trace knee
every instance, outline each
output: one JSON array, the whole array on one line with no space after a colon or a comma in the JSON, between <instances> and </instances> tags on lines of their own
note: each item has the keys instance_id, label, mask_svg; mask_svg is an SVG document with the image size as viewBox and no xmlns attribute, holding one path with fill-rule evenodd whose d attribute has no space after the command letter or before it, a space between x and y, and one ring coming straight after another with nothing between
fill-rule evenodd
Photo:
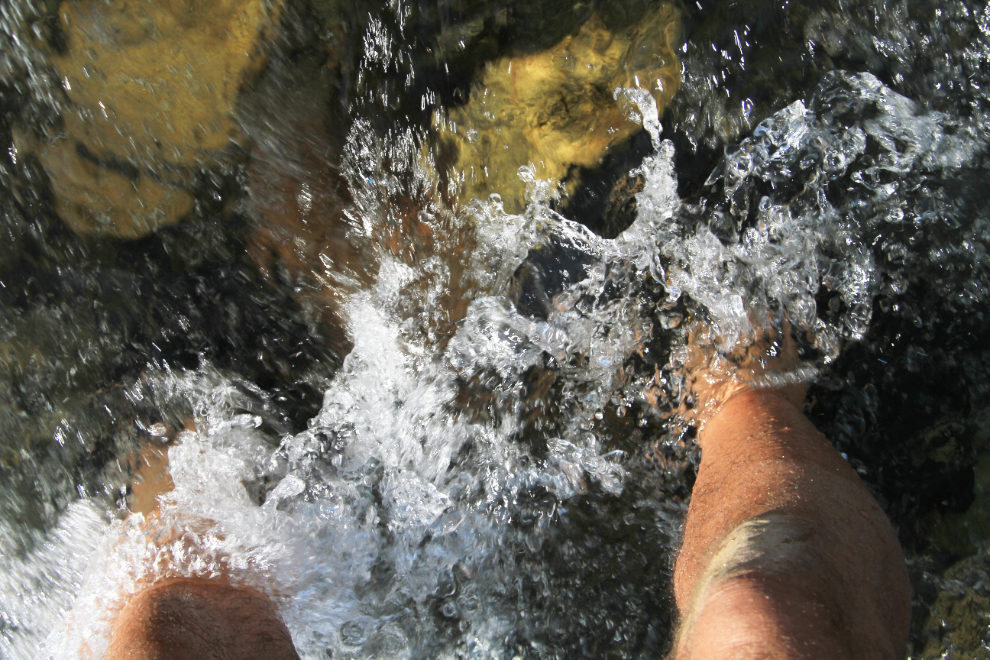
<instances>
[{"instance_id":1,"label":"knee","mask_svg":"<svg viewBox=\"0 0 990 660\"><path fill-rule=\"evenodd\" d=\"M216 580L179 578L156 583L133 597L123 609L114 625L109 648L105 657L109 660L128 658L135 660L167 659L171 660L227 658L242 660L298 660L290 635L271 600L260 592L244 587L235 587Z\"/></svg>"},{"instance_id":2,"label":"knee","mask_svg":"<svg viewBox=\"0 0 990 660\"><path fill-rule=\"evenodd\" d=\"M677 660L730 658L734 660L803 658L807 660L840 658L865 659L901 657L906 636L906 617L900 614L901 604L910 602L905 587L897 579L898 557L889 557L876 547L858 566L841 540L825 536L805 519L781 512L771 512L745 522L728 534L689 593L680 602L684 618L677 638ZM866 576L867 569L882 575Z\"/></svg>"}]
</instances>

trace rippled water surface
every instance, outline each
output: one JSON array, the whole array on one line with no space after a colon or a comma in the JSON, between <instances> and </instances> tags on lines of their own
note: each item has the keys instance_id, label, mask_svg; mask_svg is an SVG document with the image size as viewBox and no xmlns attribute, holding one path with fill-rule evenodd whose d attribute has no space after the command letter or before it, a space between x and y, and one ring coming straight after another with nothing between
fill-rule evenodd
<instances>
[{"instance_id":1,"label":"rippled water surface","mask_svg":"<svg viewBox=\"0 0 990 660\"><path fill-rule=\"evenodd\" d=\"M0 13L0 657L102 657L112 621L128 595L160 576L224 574L271 595L305 658L662 658L674 626L670 573L698 459L682 378L689 336L720 355L768 330L790 329L798 339L803 364L765 383L811 382L807 413L869 484L900 532L915 589L910 658L990 658L990 503L987 153L990 101L990 8L969 2L596 2L261 0L10 0Z\"/></svg>"}]
</instances>

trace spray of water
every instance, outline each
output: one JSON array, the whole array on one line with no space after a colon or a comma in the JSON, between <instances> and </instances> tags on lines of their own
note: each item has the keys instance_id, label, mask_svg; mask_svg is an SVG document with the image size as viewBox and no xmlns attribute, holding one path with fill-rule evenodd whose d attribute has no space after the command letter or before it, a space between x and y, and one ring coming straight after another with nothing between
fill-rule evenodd
<instances>
[{"instance_id":1,"label":"spray of water","mask_svg":"<svg viewBox=\"0 0 990 660\"><path fill-rule=\"evenodd\" d=\"M162 498L160 514L146 520L138 514L108 522L84 500L69 510L42 550L2 565L3 656L35 658L40 639L52 657L78 657L81 648L99 656L107 645L108 626L126 596L161 576L223 574L268 593L277 603L303 657L503 657L515 632L531 625L525 589L550 590L548 579L520 557L540 549L572 501L591 492L620 496L627 487L624 459L599 432L595 422L615 396L642 398L641 381L629 382L624 368L679 303L712 327L723 351L785 321L807 335L821 365L835 358L842 342L861 338L869 327L873 298L899 277L892 258L879 265L871 241L888 227L939 221L910 203L927 176L963 167L984 144L960 122L933 111L923 111L871 77L835 72L812 97L776 113L726 156L699 200L678 200L670 143L661 142L656 104L644 90L616 90L616 96L649 130L655 151L638 170L644 181L634 225L610 242L550 209L557 188L521 163L520 176L529 186L529 204L519 216L505 212L497 195L452 206L441 200L456 191L456 176L444 191L424 133L398 128L381 136L360 116L351 127L341 168L355 200L347 212L351 240L363 250L373 283L368 287L328 265L322 281L337 290L353 349L326 389L322 408L303 433L273 438L256 415L245 414L230 376L207 365L185 374L152 368L151 387L192 404L196 430L181 434L168 452L175 489ZM527 313L512 296L513 280L531 254L549 245L578 258L577 275L546 296L542 314ZM531 381L546 373L559 403L538 442L528 441ZM371 25L364 66L399 67L383 25ZM663 286L665 298L659 309L642 309L642 285L649 278ZM419 227L418 251L393 247L410 226ZM677 521L669 516L656 523L672 530ZM527 653L553 656L534 644ZM891 254L904 246L893 242L883 248Z\"/></svg>"},{"instance_id":2,"label":"spray of water","mask_svg":"<svg viewBox=\"0 0 990 660\"><path fill-rule=\"evenodd\" d=\"M376 142L358 119L348 141L344 166L356 201L348 212L355 241L364 244L377 271L371 288L344 287L346 328L354 347L325 393L323 409L302 434L273 439L260 431L260 418L242 412L236 387L209 366L185 375L162 371L151 377L159 390L187 398L193 404L196 431L182 433L168 452L175 489L163 498L160 513L147 521L137 514L104 526L100 548L79 563L88 569L66 623L48 638L49 653L66 658L86 647L98 656L107 644L108 625L127 596L153 580L172 575L228 575L275 597L303 657L321 657L326 649L348 657L501 656L506 635L521 625L515 546L540 544L546 525L518 530L523 504L535 494L561 505L590 489L619 495L625 478L620 455L593 432L593 421L622 382L618 376L625 360L649 336L650 326L635 301L637 267L658 243L651 225L638 226L619 242L607 242L549 209L550 187L522 169L532 199L524 215L505 214L496 196L453 211L437 201L438 179L414 132L398 132ZM546 320L522 315L506 295L512 276L531 250L551 241L589 257L583 273L555 298ZM564 385L558 431L537 449L519 440L525 374L550 364ZM394 200L410 198L433 239L420 260L388 249L388 238L409 222ZM664 204L669 217L674 200L669 156L659 155L650 187L654 209ZM494 398L498 414L480 418L458 402L468 383L481 379ZM454 289L472 298L452 335L437 334ZM451 281L453 241L472 236L459 283Z\"/></svg>"}]
</instances>

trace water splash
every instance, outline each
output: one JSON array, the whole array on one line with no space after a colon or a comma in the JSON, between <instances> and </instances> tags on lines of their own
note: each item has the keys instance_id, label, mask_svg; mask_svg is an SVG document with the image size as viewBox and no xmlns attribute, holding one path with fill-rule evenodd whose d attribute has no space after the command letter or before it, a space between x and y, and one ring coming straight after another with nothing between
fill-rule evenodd
<instances>
[{"instance_id":1,"label":"water splash","mask_svg":"<svg viewBox=\"0 0 990 660\"><path fill-rule=\"evenodd\" d=\"M761 123L751 136L730 150L709 179L704 197L679 208L673 221L665 203L659 213L651 209L650 182L667 174L654 174L646 162L647 192L639 194L639 223L646 218L659 225L661 263L652 269L664 280L671 301L686 294L712 324L725 349L784 319L798 330L811 332L826 362L836 357L842 341L862 339L870 324L872 306L883 280L900 269L878 264L869 240L889 229L904 225L906 206L912 212L911 194L929 178L965 166L985 145L975 132L942 113L922 111L916 104L885 87L873 75L834 72L826 77L807 105L799 100ZM826 295L834 314L819 314L817 300ZM891 245L888 254L906 247Z\"/></svg>"},{"instance_id":2,"label":"water splash","mask_svg":"<svg viewBox=\"0 0 990 660\"><path fill-rule=\"evenodd\" d=\"M59 656L82 644L97 652L106 645L107 625L125 597L145 583L170 575L225 575L273 595L303 657L317 657L327 649L353 657L381 657L382 649L398 655L502 657L506 636L523 624L521 578L532 571L516 557L538 551L566 504L592 491L618 497L625 489L624 456L595 431L595 421L614 392L623 387L622 365L650 334L650 323L638 305L634 260L650 245L629 237L612 244L550 210L546 183L532 179L530 204L521 216L506 215L495 198L455 210L440 204L439 180L414 131L398 132L378 142L360 119L352 129L343 165L352 187L351 233L377 271L371 287L345 286L344 318L353 348L325 393L323 408L303 433L275 439L261 430L261 418L244 412L237 398L243 393L222 374L206 368L186 374L157 373L155 386L191 400L198 431L181 434L169 452L174 490L163 498L159 517L146 521L135 515L108 527L103 543L106 560L92 559L91 574L70 617L71 629L55 633L49 643ZM589 257L588 265L554 298L546 320L521 315L507 295L514 274L530 252L549 242ZM520 440L527 422L525 384L533 370L550 370L562 385L558 417L536 446ZM450 337L428 331L450 310L438 309L459 285L473 297ZM389 237L408 228L410 205L416 222L429 228L417 250L394 250ZM459 401L471 384L480 382L494 400L489 418ZM669 177L652 188L669 198L674 181ZM470 248L461 266L448 255Z\"/></svg>"},{"instance_id":3,"label":"water splash","mask_svg":"<svg viewBox=\"0 0 990 660\"><path fill-rule=\"evenodd\" d=\"M615 241L604 240L551 209L560 188L521 162L520 176L530 188L524 213L506 214L497 195L456 205L457 177L441 177L425 131L397 128L381 134L368 115L352 123L341 167L354 201L346 210L348 239L362 254L360 278L327 257L318 277L339 299L353 349L326 390L322 409L302 433L274 433L244 408L235 376L208 366L182 374L148 368L152 386L192 403L197 431L182 434L169 451L175 490L164 498L158 519L105 522L86 504L70 509L47 547L1 568L0 595L29 593L21 608L4 600L3 654L31 658L45 629L21 623L54 621L74 603L65 628L57 628L46 643L55 657L76 657L83 645L98 655L106 644L107 624L127 594L164 575L225 575L273 595L305 657L447 657L554 656L549 629L559 626L578 639L592 628L576 614L556 611L556 620L531 605L595 598L593 582L555 578L548 555L577 572L586 563L613 578L621 568L596 563L601 537L567 528L566 520L589 501L637 497L630 462L598 423L616 399L643 399L643 382L626 368L660 330L675 327L673 305L680 302L715 326L724 348L782 320L811 333L822 363L834 358L842 342L863 338L877 297L905 287L905 274L920 258L951 264L964 249L979 252L978 224L959 224L962 241L936 244L926 257L898 231L948 224L954 217L925 191L933 179L966 167L986 144L972 123L920 107L865 73L829 76L813 95L774 114L728 154L699 198L683 201L677 197L672 144L663 141L655 101L643 90L618 90L614 96L640 118L656 150L636 172L644 180L635 223ZM371 22L363 67L403 72L412 66L382 22ZM621 510L651 534L674 536L680 503L645 498ZM555 287L541 280L533 259L547 249L566 256L574 265ZM631 653L649 625L636 618L631 629L612 616L618 646ZM664 286L660 307L644 299L649 279ZM977 303L986 297L978 282L965 292ZM596 509L596 524L623 525ZM401 32L409 12L393 2Z\"/></svg>"},{"instance_id":4,"label":"water splash","mask_svg":"<svg viewBox=\"0 0 990 660\"><path fill-rule=\"evenodd\" d=\"M106 520L101 510L90 501L82 500L71 504L60 518L58 524L36 549L22 557L5 554L0 567L0 653L5 658L35 658L51 631L59 628L64 616L75 600L77 590L90 569L90 562L106 527Z\"/></svg>"}]
</instances>

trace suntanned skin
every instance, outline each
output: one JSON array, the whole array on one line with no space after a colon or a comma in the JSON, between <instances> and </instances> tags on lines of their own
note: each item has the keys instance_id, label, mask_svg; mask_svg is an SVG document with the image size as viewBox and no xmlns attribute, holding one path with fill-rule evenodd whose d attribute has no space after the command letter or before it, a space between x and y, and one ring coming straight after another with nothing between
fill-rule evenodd
<instances>
[{"instance_id":1,"label":"suntanned skin","mask_svg":"<svg viewBox=\"0 0 990 660\"><path fill-rule=\"evenodd\" d=\"M856 473L797 408L804 393L759 391L743 386L728 394L698 435L703 454L685 526L683 544L675 568L675 598L682 620L674 651L675 660L882 660L903 658L910 619L910 591L904 558L890 523Z\"/></svg>"},{"instance_id":2,"label":"suntanned skin","mask_svg":"<svg viewBox=\"0 0 990 660\"><path fill-rule=\"evenodd\" d=\"M179 578L159 582L140 592L129 601L116 621L105 660L299 660L288 631L279 616L276 607L268 597L250 588L231 586L218 579L196 579Z\"/></svg>"},{"instance_id":3,"label":"suntanned skin","mask_svg":"<svg viewBox=\"0 0 990 660\"><path fill-rule=\"evenodd\" d=\"M282 621L275 605L266 595L251 588L231 585L225 577L211 579L201 578L175 578L155 582L129 599L115 621L105 660L299 660L290 633ZM140 512L152 519L158 515L160 496L173 489L173 483L168 468L167 447L155 444L143 447L133 461L136 475L129 504L132 511Z\"/></svg>"},{"instance_id":4,"label":"suntanned skin","mask_svg":"<svg viewBox=\"0 0 990 660\"><path fill-rule=\"evenodd\" d=\"M910 591L904 559L889 521L854 471L800 411L806 389L800 385L778 390L756 390L745 380L716 373L705 366L693 374L702 456L675 571L675 598L682 619L672 656L677 660L896 660L903 657L910 619ZM220 580L175 579L156 583L130 599L115 623L106 660L293 660L299 657L273 603L264 594ZM769 353L765 343L749 346L746 367L752 377L768 373L770 364L787 370L796 358L788 332ZM162 493L171 486L159 477Z\"/></svg>"}]
</instances>

